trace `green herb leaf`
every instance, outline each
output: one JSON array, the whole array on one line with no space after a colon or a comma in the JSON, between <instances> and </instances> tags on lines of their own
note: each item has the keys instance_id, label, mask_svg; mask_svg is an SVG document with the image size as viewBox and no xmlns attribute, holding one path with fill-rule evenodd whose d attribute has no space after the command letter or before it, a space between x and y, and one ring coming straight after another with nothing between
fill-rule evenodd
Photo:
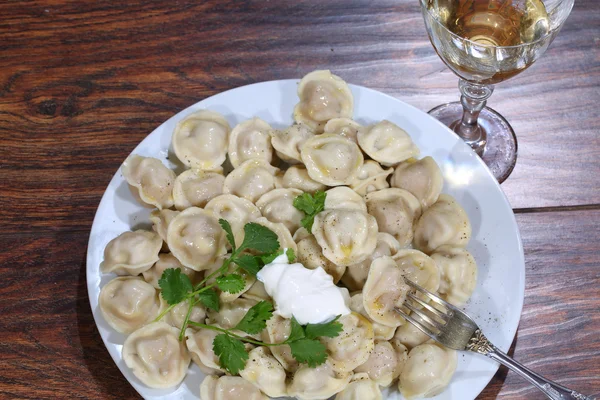
<instances>
[{"instance_id":1,"label":"green herb leaf","mask_svg":"<svg viewBox=\"0 0 600 400\"><path fill-rule=\"evenodd\" d=\"M273 262L278 256L283 254L283 249L279 249L276 251L268 254L264 254L260 256L261 262L265 265Z\"/></svg>"},{"instance_id":2,"label":"green herb leaf","mask_svg":"<svg viewBox=\"0 0 600 400\"><path fill-rule=\"evenodd\" d=\"M309 233L312 233L312 228L314 221L314 217L320 212L324 210L326 195L326 193L322 191L316 191L313 196L309 193L304 193L294 199L293 204L295 208L305 213L305 217L302 218L301 223L304 228L306 228Z\"/></svg>"},{"instance_id":3,"label":"green herb leaf","mask_svg":"<svg viewBox=\"0 0 600 400\"><path fill-rule=\"evenodd\" d=\"M227 220L221 218L220 220L219 218L219 223L224 231L226 232L226 237L231 245L234 252L236 249L235 241L231 226Z\"/></svg>"},{"instance_id":4,"label":"green herb leaf","mask_svg":"<svg viewBox=\"0 0 600 400\"><path fill-rule=\"evenodd\" d=\"M286 251L286 255L289 263L294 263L295 259L296 261L296 256L295 252L292 248L288 248Z\"/></svg>"},{"instance_id":5,"label":"green herb leaf","mask_svg":"<svg viewBox=\"0 0 600 400\"><path fill-rule=\"evenodd\" d=\"M305 338L305 335L303 327L299 324L297 320L292 315L291 324L291 331L286 343L289 343L301 339Z\"/></svg>"},{"instance_id":6,"label":"green herb leaf","mask_svg":"<svg viewBox=\"0 0 600 400\"><path fill-rule=\"evenodd\" d=\"M218 334L213 341L213 351L219 358L219 365L233 375L237 375L245 366L249 356L242 342L226 334Z\"/></svg>"},{"instance_id":7,"label":"green herb leaf","mask_svg":"<svg viewBox=\"0 0 600 400\"><path fill-rule=\"evenodd\" d=\"M307 324L304 329L307 338L311 339L315 339L318 337L329 337L331 338L336 337L340 334L343 329L343 325L336 321L340 318L339 314L335 319L331 321L326 323L316 324Z\"/></svg>"},{"instance_id":8,"label":"green herb leaf","mask_svg":"<svg viewBox=\"0 0 600 400\"><path fill-rule=\"evenodd\" d=\"M261 332L266 326L266 322L273 316L273 305L267 301L261 301L250 308L240 322L236 325L235 329L251 334L255 334Z\"/></svg>"},{"instance_id":9,"label":"green herb leaf","mask_svg":"<svg viewBox=\"0 0 600 400\"><path fill-rule=\"evenodd\" d=\"M164 271L158 282L161 289L162 296L169 305L177 304L185 299L186 295L193 290L193 286L188 276L181 273L181 269L177 268L169 268Z\"/></svg>"},{"instance_id":10,"label":"green herb leaf","mask_svg":"<svg viewBox=\"0 0 600 400\"><path fill-rule=\"evenodd\" d=\"M219 306L219 297L216 291L210 289L205 291L198 294L198 299L206 308L211 309L218 312L220 307Z\"/></svg>"},{"instance_id":11,"label":"green herb leaf","mask_svg":"<svg viewBox=\"0 0 600 400\"><path fill-rule=\"evenodd\" d=\"M245 285L245 280L241 275L237 274L229 274L227 275L222 275L217 277L216 281L218 288L222 291L234 294L240 292L244 289Z\"/></svg>"},{"instance_id":12,"label":"green herb leaf","mask_svg":"<svg viewBox=\"0 0 600 400\"><path fill-rule=\"evenodd\" d=\"M235 258L233 262L245 271L252 275L252 276L256 276L257 274L264 265L260 257L249 255L242 255Z\"/></svg>"},{"instance_id":13,"label":"green herb leaf","mask_svg":"<svg viewBox=\"0 0 600 400\"><path fill-rule=\"evenodd\" d=\"M289 344L292 355L298 362L308 364L309 367L313 368L324 363L327 357L326 347L320 341L313 339L303 338L290 343Z\"/></svg>"},{"instance_id":14,"label":"green herb leaf","mask_svg":"<svg viewBox=\"0 0 600 400\"><path fill-rule=\"evenodd\" d=\"M275 251L280 247L277 235L272 231L264 226L253 222L245 224L244 229L245 236L243 242L238 250L251 249L255 250L261 253L271 253Z\"/></svg>"}]
</instances>

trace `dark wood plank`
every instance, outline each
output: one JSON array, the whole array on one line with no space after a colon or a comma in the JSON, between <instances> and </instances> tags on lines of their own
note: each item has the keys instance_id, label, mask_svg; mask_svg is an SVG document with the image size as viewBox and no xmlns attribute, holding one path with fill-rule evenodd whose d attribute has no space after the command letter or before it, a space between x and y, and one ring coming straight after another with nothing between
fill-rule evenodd
<instances>
[{"instance_id":1,"label":"dark wood plank","mask_svg":"<svg viewBox=\"0 0 600 400\"><path fill-rule=\"evenodd\" d=\"M57 234L48 233L33 235L0 235L3 251L0 255L0 316L0 346L3 355L0 359L0 398L39 399L75 398L88 399L118 399L137 398L137 393L127 382L115 365L105 347L95 326L87 294L85 272L87 233L73 233Z\"/></svg>"},{"instance_id":2,"label":"dark wood plank","mask_svg":"<svg viewBox=\"0 0 600 400\"><path fill-rule=\"evenodd\" d=\"M0 3L0 31L0 197L0 216L5 230L16 231L38 227L61 231L88 227L104 187L126 156L141 139L175 112L206 97L234 87L265 80L298 77L316 68L330 68L350 82L381 90L425 110L457 97L456 78L444 67L428 42L417 1L283 1L279 2L239 1L80 2L31 0ZM515 208L600 204L600 117L596 109L600 99L600 70L597 32L600 27L593 0L578 0L570 19L548 52L531 70L499 86L489 104L503 112L514 125L520 140L520 158L513 175L503 186ZM557 191L556 182L569 182Z\"/></svg>"},{"instance_id":3,"label":"dark wood plank","mask_svg":"<svg viewBox=\"0 0 600 400\"><path fill-rule=\"evenodd\" d=\"M137 394L122 376L107 352L95 327L87 297L85 274L86 233L0 234L3 251L0 255L0 341L3 355L0 360L0 398L29 398L34 399L67 398L137 398ZM600 343L597 333L600 329L600 316L597 311L600 307L598 257L600 238L600 211L589 211L520 214L518 218L526 252L527 282L525 306L517 338L513 347L514 357L538 372L563 384L588 393L600 392ZM523 400L544 398L516 376L502 369L479 399L485 400L497 398Z\"/></svg>"}]
</instances>

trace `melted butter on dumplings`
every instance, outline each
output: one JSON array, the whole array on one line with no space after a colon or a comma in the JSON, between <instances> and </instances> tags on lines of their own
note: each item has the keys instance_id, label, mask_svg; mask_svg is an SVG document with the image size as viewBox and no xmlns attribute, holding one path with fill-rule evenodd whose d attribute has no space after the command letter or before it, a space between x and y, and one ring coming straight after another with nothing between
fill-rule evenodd
<instances>
[{"instance_id":1,"label":"melted butter on dumplings","mask_svg":"<svg viewBox=\"0 0 600 400\"><path fill-rule=\"evenodd\" d=\"M311 178L316 181L329 186L333 186L346 185L351 183L355 174L358 172L364 161L363 154L355 143L339 135L327 134L323 134L314 137L306 141L302 147L301 152L301 157Z\"/></svg>"},{"instance_id":2,"label":"melted butter on dumplings","mask_svg":"<svg viewBox=\"0 0 600 400\"><path fill-rule=\"evenodd\" d=\"M322 249L325 257L337 265L346 266L358 263L364 260L372 254L376 247L377 241L377 223L374 217L366 213L357 210L337 209L323 211L315 216L312 232Z\"/></svg>"},{"instance_id":3,"label":"melted butter on dumplings","mask_svg":"<svg viewBox=\"0 0 600 400\"><path fill-rule=\"evenodd\" d=\"M318 70L310 73L303 77L298 86L298 94L300 101L294 109L294 118L296 122L302 123L306 124L319 133L323 131L326 122L334 118L351 118L353 114L354 102L352 93L346 82L338 76L334 75L328 70Z\"/></svg>"},{"instance_id":4,"label":"melted butter on dumplings","mask_svg":"<svg viewBox=\"0 0 600 400\"><path fill-rule=\"evenodd\" d=\"M452 196L443 193L434 204L425 211L416 224L414 236L414 247L424 252L429 254L442 245L452 245L458 247L465 247L468 243L471 237L471 225L468 216L464 210L456 201Z\"/></svg>"},{"instance_id":5,"label":"melted butter on dumplings","mask_svg":"<svg viewBox=\"0 0 600 400\"><path fill-rule=\"evenodd\" d=\"M261 159L251 159L246 161L236 168L225 178L224 185L224 193L229 194L233 194L237 196L242 197L254 203L264 194L274 189L276 180L275 175L280 170Z\"/></svg>"},{"instance_id":6,"label":"melted butter on dumplings","mask_svg":"<svg viewBox=\"0 0 600 400\"><path fill-rule=\"evenodd\" d=\"M256 117L243 122L234 127L229 137L228 150L229 158L233 167L237 167L249 159L262 159L268 163L272 162L273 149L270 136L271 126L266 122Z\"/></svg>"},{"instance_id":7,"label":"melted butter on dumplings","mask_svg":"<svg viewBox=\"0 0 600 400\"><path fill-rule=\"evenodd\" d=\"M103 273L114 273L118 275L137 275L151 268L154 263L159 259L158 254L162 246L162 240L160 236L154 232L141 230L133 232L125 232L120 235L109 242L104 251L104 259L100 265L100 268Z\"/></svg>"},{"instance_id":8,"label":"melted butter on dumplings","mask_svg":"<svg viewBox=\"0 0 600 400\"><path fill-rule=\"evenodd\" d=\"M175 180L173 191L174 203L177 210L183 210L190 207L204 207L209 200L223 193L223 187L225 178L222 173L213 171L195 170L187 170L180 174Z\"/></svg>"},{"instance_id":9,"label":"melted butter on dumplings","mask_svg":"<svg viewBox=\"0 0 600 400\"><path fill-rule=\"evenodd\" d=\"M410 136L402 128L389 121L385 120L378 123L359 130L357 136L358 142L363 151L370 156L373 160L377 161L383 165L390 166L394 165L419 154L419 150L413 142Z\"/></svg>"},{"instance_id":10,"label":"melted butter on dumplings","mask_svg":"<svg viewBox=\"0 0 600 400\"><path fill-rule=\"evenodd\" d=\"M112 328L121 333L131 333L154 319L160 313L160 303L157 292L154 287L147 283L139 277L119 277L112 280L102 288L99 298L99 305L103 316Z\"/></svg>"},{"instance_id":11,"label":"melted butter on dumplings","mask_svg":"<svg viewBox=\"0 0 600 400\"><path fill-rule=\"evenodd\" d=\"M173 197L172 192L175 179L175 173L164 165L157 158L144 157L137 155L130 155L123 164L122 171L124 177L132 188L138 189L133 195L140 199L143 203L162 209L167 209L173 206Z\"/></svg>"},{"instance_id":12,"label":"melted butter on dumplings","mask_svg":"<svg viewBox=\"0 0 600 400\"><path fill-rule=\"evenodd\" d=\"M209 268L212 263L214 263L218 256L225 253L225 234L218 222L218 220L212 212L195 207L191 207L183 211L174 218L169 225L167 235L168 245L172 253L183 265L196 271L201 271Z\"/></svg>"},{"instance_id":13,"label":"melted butter on dumplings","mask_svg":"<svg viewBox=\"0 0 600 400\"><path fill-rule=\"evenodd\" d=\"M172 146L177 157L182 163L191 168L207 170L214 169L220 166L225 161L227 149L230 127L226 119L220 114L214 111L202 110L193 113L178 123L172 136Z\"/></svg>"},{"instance_id":14,"label":"melted butter on dumplings","mask_svg":"<svg viewBox=\"0 0 600 400\"><path fill-rule=\"evenodd\" d=\"M135 376L148 386L152 388L167 388L176 386L182 381L186 374L190 363L190 356L184 344L178 340L179 330L163 322L155 322L133 332L125 341L121 352L126 365L131 368Z\"/></svg>"}]
</instances>

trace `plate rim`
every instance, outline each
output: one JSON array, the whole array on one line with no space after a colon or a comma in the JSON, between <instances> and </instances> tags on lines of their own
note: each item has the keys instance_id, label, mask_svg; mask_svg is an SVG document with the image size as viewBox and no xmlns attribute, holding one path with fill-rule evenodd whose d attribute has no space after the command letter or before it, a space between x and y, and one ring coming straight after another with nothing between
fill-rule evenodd
<instances>
[{"instance_id":1,"label":"plate rim","mask_svg":"<svg viewBox=\"0 0 600 400\"><path fill-rule=\"evenodd\" d=\"M517 298L518 319L516 325L508 330L510 341L507 346L498 346L498 348L506 353L514 341L520 324L524 304L526 283L527 276L523 244L521 235L514 211L506 195L490 170L480 157L476 157L478 163L484 168L485 172L492 181L501 194L502 201L510 211L510 221L515 227L519 261L522 266L519 270L520 282L518 290L521 295ZM95 327L102 340L105 348L119 371L128 383L144 400L146 396L138 390L123 373L116 360L108 349L106 338L99 331L98 317L92 307L92 291L90 290L92 283L88 274L88 266L92 264L91 259L92 231L99 221L99 211L103 203L108 199L107 190L120 173L121 165L117 169L109 181L96 208L89 234L86 251L86 289L88 293L88 302L94 321ZM290 83L300 83L300 77L290 79L281 79L256 82L228 89L208 96L178 111L158 125L154 129L141 139L127 156L135 153L136 149L150 136L177 115L185 115L187 111L214 97L234 91L267 84ZM364 86L349 83L350 88L368 92L377 96L382 96L391 101L398 102L410 109L411 111L425 116L441 128L450 133L471 153L475 154L473 150L453 131L445 125L424 111L419 109L411 104L384 92ZM475 398L487 387L499 369L500 364L496 364L494 373L478 388Z\"/></svg>"}]
</instances>

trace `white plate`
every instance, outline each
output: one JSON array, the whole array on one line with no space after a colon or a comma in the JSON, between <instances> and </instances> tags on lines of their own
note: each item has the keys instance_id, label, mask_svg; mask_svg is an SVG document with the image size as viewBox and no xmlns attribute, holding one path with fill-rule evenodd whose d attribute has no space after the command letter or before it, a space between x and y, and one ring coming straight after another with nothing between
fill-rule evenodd
<instances>
[{"instance_id":1,"label":"white plate","mask_svg":"<svg viewBox=\"0 0 600 400\"><path fill-rule=\"evenodd\" d=\"M479 272L476 290L466 309L480 325L489 339L504 351L508 350L517 329L523 304L525 271L523 250L517 225L511 208L499 185L481 160L451 131L427 114L394 98L367 88L351 85L355 103L355 118L359 123L366 124L388 119L406 130L421 150L421 156L431 155L441 167L444 177L444 192L453 195L466 210L472 224L473 234L468 249L477 261ZM149 228L149 209L141 206L135 201L121 173L117 171L107 188L99 205L90 234L87 258L87 282L90 302L96 323L107 349L125 377L145 399L197 399L203 376L196 365L192 366L184 382L174 390L158 390L145 387L125 365L121 357L121 350L125 336L112 330L104 319L98 307L99 289L114 276L101 274L99 270L104 248L108 242L122 232L141 227ZM169 166L174 167L168 160L171 135L177 122L196 110L207 109L221 112L232 126L256 115L276 127L283 127L292 123L292 108L298 102L296 92L297 80L281 80L254 84L224 92L199 102L175 115L152 132L134 149L133 153L162 159ZM499 366L481 355L459 353L457 371L449 387L434 399L474 399L483 389L494 375ZM395 390L391 390L385 399L398 400L402 398Z\"/></svg>"}]
</instances>

